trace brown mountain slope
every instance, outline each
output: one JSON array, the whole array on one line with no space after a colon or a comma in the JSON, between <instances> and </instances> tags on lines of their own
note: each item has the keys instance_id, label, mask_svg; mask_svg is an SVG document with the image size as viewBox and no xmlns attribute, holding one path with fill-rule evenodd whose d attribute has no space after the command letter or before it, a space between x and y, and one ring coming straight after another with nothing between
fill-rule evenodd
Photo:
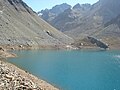
<instances>
[{"instance_id":1,"label":"brown mountain slope","mask_svg":"<svg viewBox=\"0 0 120 90\"><path fill-rule=\"evenodd\" d=\"M42 46L46 47L59 45L59 46L67 44L73 42L73 39L62 33L58 31L43 20L38 17L36 13L21 0L0 0L0 45L18 46L22 47L23 46L27 46L31 47Z\"/></svg>"}]
</instances>

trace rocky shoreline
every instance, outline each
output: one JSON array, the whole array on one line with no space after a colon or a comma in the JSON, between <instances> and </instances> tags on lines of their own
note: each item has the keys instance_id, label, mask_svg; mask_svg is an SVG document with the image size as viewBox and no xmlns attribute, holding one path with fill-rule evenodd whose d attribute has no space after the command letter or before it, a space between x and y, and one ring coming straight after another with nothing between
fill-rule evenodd
<instances>
[{"instance_id":1,"label":"rocky shoreline","mask_svg":"<svg viewBox=\"0 0 120 90\"><path fill-rule=\"evenodd\" d=\"M22 46L11 48L13 47L0 46L0 90L58 90L60 89L56 88L53 86L44 81L39 79L26 71L20 69L14 65L7 62L6 61L5 59L13 57L14 57L18 56L13 53L9 53L8 50L19 50L32 49L34 48L24 47L26 46ZM41 47L43 50L44 48L51 49L69 49L71 50L76 48L70 47L72 46L67 45L66 48L62 48L66 46L64 46L61 48L60 47L58 48L58 46L55 47L57 48L51 47ZM83 46L79 49L95 49L98 47L94 46ZM37 47L36 49L38 49Z\"/></svg>"},{"instance_id":2,"label":"rocky shoreline","mask_svg":"<svg viewBox=\"0 0 120 90\"><path fill-rule=\"evenodd\" d=\"M71 49L69 50L73 49L77 49L76 48L71 46L72 45L54 46L49 46L45 47L47 46L32 47L28 47L23 45L15 46L10 46L12 47L4 45L3 47L1 44L0 49L0 90L59 90L59 89L51 85L45 81L38 78L29 73L29 72L22 70L14 65L10 63L7 62L6 59L9 58L17 57L17 55L13 53L9 52L9 50L27 50L42 49Z\"/></svg>"},{"instance_id":3,"label":"rocky shoreline","mask_svg":"<svg viewBox=\"0 0 120 90\"><path fill-rule=\"evenodd\" d=\"M0 60L0 90L58 90L58 89L44 81L39 79L31 74L29 74L29 73L22 70L13 65L2 60Z\"/></svg>"},{"instance_id":4,"label":"rocky shoreline","mask_svg":"<svg viewBox=\"0 0 120 90\"><path fill-rule=\"evenodd\" d=\"M60 90L58 89L44 81L44 80L39 79L26 71L22 70L18 68L14 65L7 62L6 63L5 56L6 58L10 57L14 57L17 55L9 53L8 52L1 49L0 52L0 90Z\"/></svg>"}]
</instances>

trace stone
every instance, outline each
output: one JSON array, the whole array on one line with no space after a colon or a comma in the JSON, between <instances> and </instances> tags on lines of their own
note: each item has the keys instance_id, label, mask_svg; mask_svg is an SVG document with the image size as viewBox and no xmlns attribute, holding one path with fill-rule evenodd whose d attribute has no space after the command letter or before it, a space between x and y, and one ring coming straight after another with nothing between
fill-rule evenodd
<instances>
[{"instance_id":1,"label":"stone","mask_svg":"<svg viewBox=\"0 0 120 90\"><path fill-rule=\"evenodd\" d=\"M41 80L30 74L25 72L26 71L21 70L13 65L3 61L2 62L0 58L0 90L58 90L58 89L49 84L42 80Z\"/></svg>"},{"instance_id":2,"label":"stone","mask_svg":"<svg viewBox=\"0 0 120 90\"><path fill-rule=\"evenodd\" d=\"M99 47L105 49L110 48L107 46L109 45L105 43L100 40L97 39L93 37L88 36L88 38L92 44L95 44Z\"/></svg>"}]
</instances>

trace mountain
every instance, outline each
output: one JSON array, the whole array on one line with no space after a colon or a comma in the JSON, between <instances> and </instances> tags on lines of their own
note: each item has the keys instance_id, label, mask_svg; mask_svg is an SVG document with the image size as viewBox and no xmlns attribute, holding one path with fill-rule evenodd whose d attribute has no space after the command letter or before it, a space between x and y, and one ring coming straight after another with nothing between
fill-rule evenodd
<instances>
[{"instance_id":1,"label":"mountain","mask_svg":"<svg viewBox=\"0 0 120 90\"><path fill-rule=\"evenodd\" d=\"M77 4L71 8L70 4L69 6L68 4L69 7L65 9L61 12L58 13L60 14L55 14L51 13L51 8L50 10L46 9L45 8L44 13L42 9L41 14L41 18L42 18L52 25L59 30L64 32L65 31L69 30L69 27L71 29L76 27L76 23L78 19L79 18L83 16L87 13L89 13L87 12L91 9L91 5L89 4L84 4L80 5L79 3ZM62 3L61 5L58 6L61 7ZM52 9L53 11L53 8Z\"/></svg>"},{"instance_id":2,"label":"mountain","mask_svg":"<svg viewBox=\"0 0 120 90\"><path fill-rule=\"evenodd\" d=\"M114 18L105 24L104 23L104 28L98 32L94 34L95 37L100 38L110 45L114 48L119 48L120 44L120 15L118 15L118 16Z\"/></svg>"},{"instance_id":3,"label":"mountain","mask_svg":"<svg viewBox=\"0 0 120 90\"><path fill-rule=\"evenodd\" d=\"M79 18L81 18L86 14L88 13L91 7L91 5L89 4L85 4L79 5L81 4L77 4L72 8L70 8L66 10L62 13L60 14L49 23L59 30L65 32L63 31L68 31L77 27L79 25L77 25Z\"/></svg>"},{"instance_id":4,"label":"mountain","mask_svg":"<svg viewBox=\"0 0 120 90\"><path fill-rule=\"evenodd\" d=\"M84 5L77 4L71 9L67 10L60 14L54 19L49 23L52 25L61 31L62 31L71 36L72 34L72 37L77 36L81 36L81 35L77 35L81 33L82 35L82 36L86 35L85 36L90 33L92 34L92 33L96 31L97 28L98 30L100 26L101 28L101 26L117 16L118 14L119 16L120 12L119 13L118 9L120 6L120 1L118 0L114 1L114 0L109 1L105 0L101 0L96 3L92 5L88 4L82 4ZM76 34L73 34L74 33Z\"/></svg>"},{"instance_id":5,"label":"mountain","mask_svg":"<svg viewBox=\"0 0 120 90\"><path fill-rule=\"evenodd\" d=\"M71 30L72 29L76 27L77 25L78 27L77 23L78 19L79 18L83 16L88 13L91 8L91 5L89 4L84 4L80 5L79 3L77 4L71 8L71 7L64 9L64 11L59 13L60 14L55 15L55 17L52 16L54 15L49 13L49 16L47 12L47 15L46 13L42 13L41 19L42 18L52 25L53 26L59 30L64 32L65 31ZM52 11L50 10L52 9L49 10L47 9L43 11L48 12Z\"/></svg>"},{"instance_id":6,"label":"mountain","mask_svg":"<svg viewBox=\"0 0 120 90\"><path fill-rule=\"evenodd\" d=\"M42 11L38 12L38 15L44 19L45 21L50 22L52 21L50 20L52 20L58 15L66 10L66 9L71 8L71 6L65 3L62 4L58 5L57 5L52 8L53 9L49 9L41 10Z\"/></svg>"},{"instance_id":7,"label":"mountain","mask_svg":"<svg viewBox=\"0 0 120 90\"><path fill-rule=\"evenodd\" d=\"M61 32L57 30L53 27L47 23L36 14L28 5L21 0L0 0L0 44L1 46L5 46L17 48L23 48L27 47L34 48L34 47L45 48L53 47L66 45L67 44L73 42L73 39L69 37Z\"/></svg>"},{"instance_id":8,"label":"mountain","mask_svg":"<svg viewBox=\"0 0 120 90\"><path fill-rule=\"evenodd\" d=\"M105 42L109 44L110 45L112 45L116 43L118 45L120 45L118 42L119 40L120 42L120 36L119 38L120 33L119 26L119 18L118 18L120 14L119 10L120 6L120 0L99 0L99 1L92 5L88 4L86 4L80 5L82 4L77 4L71 8L68 9L58 15L52 20L49 23L53 26L59 30L63 32L69 36L74 38L75 39L81 39L81 40L87 37L88 36L96 37L96 38L100 39Z\"/></svg>"}]
</instances>

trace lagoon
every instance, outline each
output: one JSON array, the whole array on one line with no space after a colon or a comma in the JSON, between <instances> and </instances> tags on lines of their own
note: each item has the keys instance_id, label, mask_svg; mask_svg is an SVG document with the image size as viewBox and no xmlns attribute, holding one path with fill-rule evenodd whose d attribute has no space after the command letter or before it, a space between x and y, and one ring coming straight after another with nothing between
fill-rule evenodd
<instances>
[{"instance_id":1,"label":"lagoon","mask_svg":"<svg viewBox=\"0 0 120 90\"><path fill-rule=\"evenodd\" d=\"M42 79L59 88L62 90L120 90L120 51L111 51L91 50L75 50L77 51L71 50L36 50L28 51L30 50L26 51L17 51L13 52L15 53L19 56L16 58L12 58L8 59L8 62L12 63L19 67L20 68L25 70Z\"/></svg>"}]
</instances>

